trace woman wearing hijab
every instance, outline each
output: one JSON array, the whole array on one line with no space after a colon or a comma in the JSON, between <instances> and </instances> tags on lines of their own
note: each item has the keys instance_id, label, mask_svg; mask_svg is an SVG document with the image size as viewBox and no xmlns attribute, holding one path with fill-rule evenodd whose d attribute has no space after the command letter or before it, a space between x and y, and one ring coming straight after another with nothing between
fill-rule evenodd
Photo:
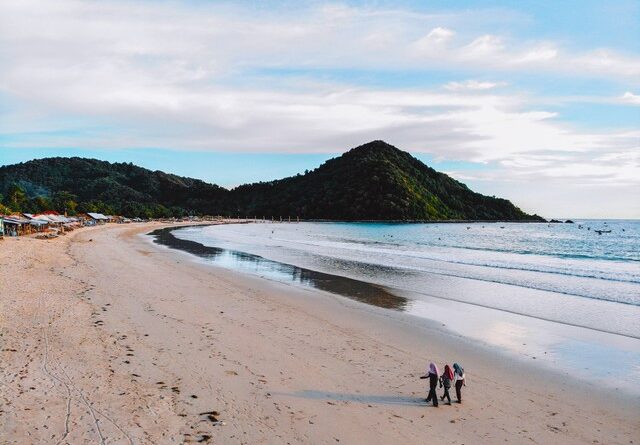
<instances>
[{"instance_id":1,"label":"woman wearing hijab","mask_svg":"<svg viewBox=\"0 0 640 445\"><path fill-rule=\"evenodd\" d=\"M461 390L462 386L466 386L464 369L457 363L454 363L453 367L454 369L454 378L456 394L458 403L462 403Z\"/></svg>"},{"instance_id":2,"label":"woman wearing hijab","mask_svg":"<svg viewBox=\"0 0 640 445\"><path fill-rule=\"evenodd\" d=\"M442 402L446 397L448 400L448 404L451 405L451 398L449 392L450 387L451 389L451 384L454 377L453 371L451 369L448 364L446 364L443 373L440 377L440 388L444 387L444 393L441 397Z\"/></svg>"},{"instance_id":3,"label":"woman wearing hijab","mask_svg":"<svg viewBox=\"0 0 640 445\"><path fill-rule=\"evenodd\" d=\"M438 407L438 398L436 392L436 387L438 383L438 378L439 374L437 366L431 361L428 371L425 375L420 377L422 379L429 379L429 385L430 389L426 401L428 403L433 400L433 406Z\"/></svg>"}]
</instances>

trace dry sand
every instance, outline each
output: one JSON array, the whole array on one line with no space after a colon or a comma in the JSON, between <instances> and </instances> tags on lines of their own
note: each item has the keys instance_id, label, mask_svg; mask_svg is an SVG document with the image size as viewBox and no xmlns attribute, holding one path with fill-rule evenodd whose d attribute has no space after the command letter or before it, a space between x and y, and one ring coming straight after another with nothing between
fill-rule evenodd
<instances>
[{"instance_id":1,"label":"dry sand","mask_svg":"<svg viewBox=\"0 0 640 445\"><path fill-rule=\"evenodd\" d=\"M195 263L188 256L149 243L140 237L160 224L99 227L77 231L49 242L29 238L0 240L0 444L129 444L210 443L227 444L344 443L348 444L447 443L465 444L496 443L630 444L640 442L640 409L635 401L603 393L571 379L485 351L437 326L413 325L410 318L317 291L299 288ZM425 405L425 381L417 379L432 358L441 366L445 360L462 362L469 375L463 405L433 407Z\"/></svg>"}]
</instances>

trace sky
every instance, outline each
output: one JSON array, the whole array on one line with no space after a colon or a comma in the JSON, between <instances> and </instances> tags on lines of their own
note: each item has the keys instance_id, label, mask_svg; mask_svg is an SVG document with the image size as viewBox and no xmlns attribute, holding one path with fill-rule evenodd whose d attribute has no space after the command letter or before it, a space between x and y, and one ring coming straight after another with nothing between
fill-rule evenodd
<instances>
[{"instance_id":1,"label":"sky","mask_svg":"<svg viewBox=\"0 0 640 445\"><path fill-rule=\"evenodd\" d=\"M154 1L0 0L0 166L48 156L81 156L129 162L231 187L244 183L279 178L312 169L328 159L371 140L384 140L485 194L508 198L524 210L548 217L640 218L640 1L479 1L353 1L349 2L293 1Z\"/></svg>"}]
</instances>

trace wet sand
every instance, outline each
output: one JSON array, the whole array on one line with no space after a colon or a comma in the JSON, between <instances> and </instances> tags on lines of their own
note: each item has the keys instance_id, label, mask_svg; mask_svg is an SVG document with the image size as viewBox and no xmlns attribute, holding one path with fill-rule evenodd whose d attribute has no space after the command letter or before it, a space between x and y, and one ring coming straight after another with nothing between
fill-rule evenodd
<instances>
[{"instance_id":1,"label":"wet sand","mask_svg":"<svg viewBox=\"0 0 640 445\"><path fill-rule=\"evenodd\" d=\"M215 261L221 257L231 257L233 263L248 265L253 274L274 279L283 278L283 281L294 283L353 299L361 302L388 309L403 310L408 302L406 298L391 292L381 286L363 281L312 270L267 259L263 257L244 252L228 250L216 247L206 246L197 242L177 238L174 234L175 228L170 227L152 231L149 235L155 243L185 252L210 261Z\"/></svg>"},{"instance_id":2,"label":"wet sand","mask_svg":"<svg viewBox=\"0 0 640 445\"><path fill-rule=\"evenodd\" d=\"M614 391L607 392L482 349L437 325L413 324L411 316L367 305L319 290L306 289L196 263L189 255L154 245L139 235L163 226L151 224L101 227L81 230L55 240L11 239L0 241L0 444L46 443L165 444L172 443L420 443L439 441L446 443L637 443L640 439L640 405ZM431 358L441 366L446 361L461 361L469 375L463 404L434 408L425 404L425 383L418 379Z\"/></svg>"}]
</instances>

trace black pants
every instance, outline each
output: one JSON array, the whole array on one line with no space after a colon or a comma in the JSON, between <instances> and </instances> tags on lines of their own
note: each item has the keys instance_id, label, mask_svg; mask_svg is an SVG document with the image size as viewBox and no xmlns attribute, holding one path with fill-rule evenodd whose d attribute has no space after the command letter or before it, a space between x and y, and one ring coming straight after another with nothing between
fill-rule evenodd
<instances>
[{"instance_id":1,"label":"black pants","mask_svg":"<svg viewBox=\"0 0 640 445\"><path fill-rule=\"evenodd\" d=\"M451 398L449 394L449 390L450 388L445 386L444 389L444 393L441 399L443 402L446 397L448 400L449 405L451 402Z\"/></svg>"},{"instance_id":2,"label":"black pants","mask_svg":"<svg viewBox=\"0 0 640 445\"><path fill-rule=\"evenodd\" d=\"M433 400L433 404L436 408L438 405L438 398L437 396L435 387L431 388L430 389L426 402L428 403Z\"/></svg>"},{"instance_id":3,"label":"black pants","mask_svg":"<svg viewBox=\"0 0 640 445\"><path fill-rule=\"evenodd\" d=\"M457 399L460 404L462 400L461 392L461 389L463 385L464 381L462 380L457 380L455 386Z\"/></svg>"}]
</instances>

